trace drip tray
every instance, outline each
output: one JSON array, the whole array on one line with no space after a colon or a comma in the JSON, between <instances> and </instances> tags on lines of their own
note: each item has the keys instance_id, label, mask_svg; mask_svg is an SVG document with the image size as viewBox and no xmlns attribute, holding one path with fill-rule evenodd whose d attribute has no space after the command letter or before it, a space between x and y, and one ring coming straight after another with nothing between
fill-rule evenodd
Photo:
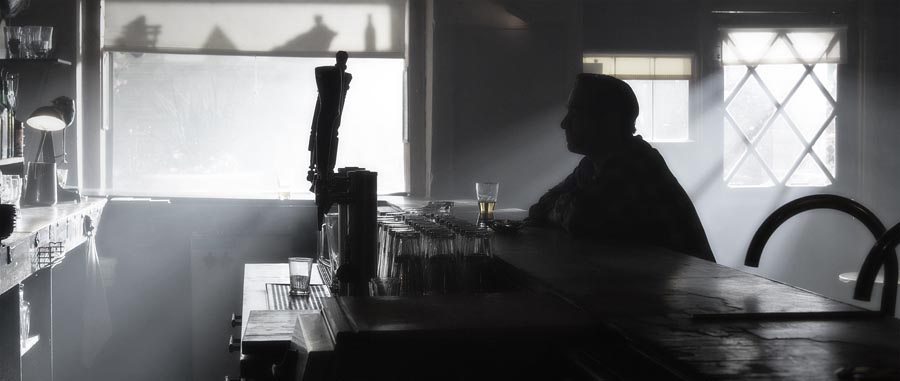
<instances>
[{"instance_id":1,"label":"drip tray","mask_svg":"<svg viewBox=\"0 0 900 381\"><path fill-rule=\"evenodd\" d=\"M331 297L331 293L328 287L324 285L310 285L311 294L307 296L294 296L290 295L290 285L278 283L266 283L267 303L269 310L319 310L323 309L322 298Z\"/></svg>"}]
</instances>

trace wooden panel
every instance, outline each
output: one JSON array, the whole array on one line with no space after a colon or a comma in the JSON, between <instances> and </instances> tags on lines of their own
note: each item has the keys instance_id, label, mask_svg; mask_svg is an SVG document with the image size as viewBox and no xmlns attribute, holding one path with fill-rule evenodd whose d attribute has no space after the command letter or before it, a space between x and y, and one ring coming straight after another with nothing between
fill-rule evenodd
<instances>
[{"instance_id":1,"label":"wooden panel","mask_svg":"<svg viewBox=\"0 0 900 381\"><path fill-rule=\"evenodd\" d=\"M20 341L19 318L19 291L18 287L13 287L0 295L0 380L7 381L19 381L21 378L21 372L19 351Z\"/></svg>"}]
</instances>

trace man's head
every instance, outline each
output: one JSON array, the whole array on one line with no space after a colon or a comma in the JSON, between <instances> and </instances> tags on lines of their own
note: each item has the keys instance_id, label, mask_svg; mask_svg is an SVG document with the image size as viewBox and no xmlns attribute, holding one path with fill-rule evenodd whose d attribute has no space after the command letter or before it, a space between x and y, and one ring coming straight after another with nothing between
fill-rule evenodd
<instances>
[{"instance_id":1,"label":"man's head","mask_svg":"<svg viewBox=\"0 0 900 381\"><path fill-rule=\"evenodd\" d=\"M578 75L568 103L568 113L561 123L561 127L566 131L568 149L574 153L589 155L601 154L615 147L636 132L634 124L639 112L638 102L634 93L628 84L614 77L604 75L583 73Z\"/></svg>"}]
</instances>

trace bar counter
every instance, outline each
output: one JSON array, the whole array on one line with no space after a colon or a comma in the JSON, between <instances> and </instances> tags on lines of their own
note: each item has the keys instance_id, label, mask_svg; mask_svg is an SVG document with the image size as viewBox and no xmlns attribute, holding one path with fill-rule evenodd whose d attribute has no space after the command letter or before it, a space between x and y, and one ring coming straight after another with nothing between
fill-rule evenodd
<instances>
[{"instance_id":1,"label":"bar counter","mask_svg":"<svg viewBox=\"0 0 900 381\"><path fill-rule=\"evenodd\" d=\"M768 313L845 311L853 313L862 309L788 285L657 247L633 245L625 246L575 239L565 233L546 229L527 228L515 236L497 236L497 256L531 280L532 284L545 288L585 310L609 333L615 333L619 340L600 344L581 355L580 361L600 368L597 372L631 378L660 373L683 379L835 379L838 368L870 367L873 372L890 372L895 378L900 367L900 320L863 314L857 317L781 320L777 318L700 320L693 317L702 314ZM635 367L643 360L655 369Z\"/></svg>"},{"instance_id":2,"label":"bar counter","mask_svg":"<svg viewBox=\"0 0 900 381\"><path fill-rule=\"evenodd\" d=\"M570 316L569 306L582 312L593 324L585 333L586 345L580 344L566 354L578 379L839 379L855 375L895 380L900 368L900 321L891 317L883 317L802 289L658 247L615 244L575 238L562 231L528 227L514 235L496 235L495 246L498 266L538 300L549 295L566 303L559 316ZM248 279L259 278L271 282L287 283L286 265L248 265L245 271L244 317L256 306L265 307L265 289L248 290ZM399 298L368 298L367 307L356 311L378 311L378 305L386 305ZM343 302L347 305L361 302L352 298L329 298L326 309ZM394 325L416 327L415 317L399 323L394 315ZM562 324L571 327L577 316ZM815 312L830 312L828 317ZM566 377L573 377L568 368Z\"/></svg>"}]
</instances>

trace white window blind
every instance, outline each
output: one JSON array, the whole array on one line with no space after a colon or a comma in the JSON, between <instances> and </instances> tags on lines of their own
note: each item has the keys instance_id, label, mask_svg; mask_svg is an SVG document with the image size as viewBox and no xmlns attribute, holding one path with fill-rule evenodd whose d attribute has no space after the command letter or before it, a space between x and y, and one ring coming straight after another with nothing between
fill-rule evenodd
<instances>
[{"instance_id":1,"label":"white window blind","mask_svg":"<svg viewBox=\"0 0 900 381\"><path fill-rule=\"evenodd\" d=\"M382 0L378 1L338 2L227 0L190 1L166 0L149 1L107 0L104 5L104 45L107 50L163 52L210 52L236 54L311 55L344 50L352 53L365 52L402 56L405 30L405 1Z\"/></svg>"},{"instance_id":2,"label":"white window blind","mask_svg":"<svg viewBox=\"0 0 900 381\"><path fill-rule=\"evenodd\" d=\"M334 64L336 50L349 51L348 72L353 75L343 114L336 166L362 167L378 172L378 193L405 192L408 188L404 151L406 2L393 0L320 2L281 0L252 1L224 0L195 1L175 0L138 1L108 0L104 6L104 108L105 138L112 148L107 150L101 174L107 193L140 196L232 197L270 198L309 191L305 175L309 165L308 140L316 98L314 67Z\"/></svg>"}]
</instances>

